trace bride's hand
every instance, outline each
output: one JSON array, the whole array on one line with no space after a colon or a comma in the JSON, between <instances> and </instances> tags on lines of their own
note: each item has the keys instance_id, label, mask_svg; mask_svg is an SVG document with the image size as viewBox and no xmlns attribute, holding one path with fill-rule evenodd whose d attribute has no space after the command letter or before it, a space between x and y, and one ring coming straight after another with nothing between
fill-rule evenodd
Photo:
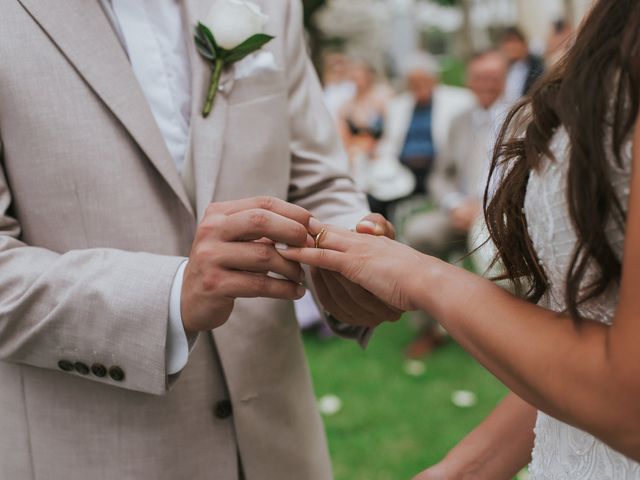
<instances>
[{"instance_id":1,"label":"bride's hand","mask_svg":"<svg viewBox=\"0 0 640 480\"><path fill-rule=\"evenodd\" d=\"M415 285L420 269L429 267L430 262L440 262L388 238L356 233L336 227L324 225L327 234L321 235L319 248L297 248L278 246L281 254L284 258L339 273L349 280L361 286L388 304L402 311L408 311L418 309L412 289L420 290Z\"/></svg>"}]
</instances>

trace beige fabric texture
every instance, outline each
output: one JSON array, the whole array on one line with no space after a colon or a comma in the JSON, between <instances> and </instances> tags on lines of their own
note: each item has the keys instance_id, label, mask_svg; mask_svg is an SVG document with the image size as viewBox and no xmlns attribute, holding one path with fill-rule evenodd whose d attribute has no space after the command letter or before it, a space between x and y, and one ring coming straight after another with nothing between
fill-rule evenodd
<instances>
[{"instance_id":1,"label":"beige fabric texture","mask_svg":"<svg viewBox=\"0 0 640 480\"><path fill-rule=\"evenodd\" d=\"M0 183L0 478L15 480L237 480L239 450L247 480L332 479L325 437L317 410L300 336L291 303L264 299L239 300L228 324L211 334L201 335L184 372L167 380L165 351L169 292L177 268L189 251L198 220L210 202L264 195L288 199L311 210L321 220L349 226L366 214L365 202L348 177L346 161L321 98L320 87L306 55L303 37L301 3L296 0L263 0L258 2L271 19L266 30L277 37L268 47L282 69L234 81L233 68L225 73L213 113L206 121L199 114L211 71L191 47L193 78L192 151L196 204L192 205L123 50L97 0L7 0L0 3L0 133L2 164ZM59 360L121 367L127 376L122 382L58 370ZM190 29L212 6L215 0L184 0ZM232 419L220 420L213 414L217 401L230 397L235 411Z\"/></svg>"}]
</instances>

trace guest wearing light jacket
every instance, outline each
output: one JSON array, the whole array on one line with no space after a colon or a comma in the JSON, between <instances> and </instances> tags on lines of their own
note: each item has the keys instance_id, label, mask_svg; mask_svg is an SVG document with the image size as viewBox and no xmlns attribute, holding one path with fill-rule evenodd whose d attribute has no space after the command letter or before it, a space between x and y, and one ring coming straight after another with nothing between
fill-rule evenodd
<instances>
[{"instance_id":1,"label":"guest wearing light jacket","mask_svg":"<svg viewBox=\"0 0 640 480\"><path fill-rule=\"evenodd\" d=\"M466 249L467 237L482 214L482 198L487 179L492 148L500 125L507 111L507 105L503 98L508 67L506 58L496 50L478 54L472 58L468 66L467 85L475 96L476 102L452 120L446 143L441 148L428 182L428 190L436 206L435 210L414 215L407 220L404 229L404 239L410 246L430 255L446 259L456 250ZM408 348L408 356L421 357L428 353L444 339L436 325L428 321L416 319L422 333Z\"/></svg>"},{"instance_id":2,"label":"guest wearing light jacket","mask_svg":"<svg viewBox=\"0 0 640 480\"><path fill-rule=\"evenodd\" d=\"M405 65L404 72L409 92L400 95L392 101L388 109L385 134L379 148L379 158L395 158L412 171L416 180L415 194L427 194L427 179L434 166L434 162L439 152L446 143L452 120L460 113L473 104L473 97L467 90L443 85L439 83L439 68L437 62L431 55L424 53L416 53L409 58Z\"/></svg>"}]
</instances>

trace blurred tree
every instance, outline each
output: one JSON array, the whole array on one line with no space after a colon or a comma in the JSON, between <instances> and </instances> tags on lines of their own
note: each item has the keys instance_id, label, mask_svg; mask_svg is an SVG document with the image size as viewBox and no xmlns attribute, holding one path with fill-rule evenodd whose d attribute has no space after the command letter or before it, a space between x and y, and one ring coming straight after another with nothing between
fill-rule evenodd
<instances>
[{"instance_id":1,"label":"blurred tree","mask_svg":"<svg viewBox=\"0 0 640 480\"><path fill-rule=\"evenodd\" d=\"M327 3L327 0L302 0L304 9L304 21L305 27L308 33L309 46L312 60L317 69L320 65L320 59L323 42L323 37L322 33L315 25L313 21L313 16L316 11Z\"/></svg>"},{"instance_id":2,"label":"blurred tree","mask_svg":"<svg viewBox=\"0 0 640 480\"><path fill-rule=\"evenodd\" d=\"M436 3L445 6L458 7L461 9L463 17L463 24L458 36L458 44L459 54L466 59L472 55L474 49L471 16L471 12L472 0L432 0Z\"/></svg>"},{"instance_id":3,"label":"blurred tree","mask_svg":"<svg viewBox=\"0 0 640 480\"><path fill-rule=\"evenodd\" d=\"M306 27L309 28L312 24L311 19L316 10L323 6L326 2L326 0L302 0L304 8L304 22Z\"/></svg>"}]
</instances>

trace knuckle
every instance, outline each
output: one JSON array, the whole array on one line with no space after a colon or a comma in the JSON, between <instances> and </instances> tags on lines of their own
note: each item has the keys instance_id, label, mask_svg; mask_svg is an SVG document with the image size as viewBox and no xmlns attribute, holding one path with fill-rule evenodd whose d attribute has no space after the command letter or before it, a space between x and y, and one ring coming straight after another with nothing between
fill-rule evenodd
<instances>
[{"instance_id":1,"label":"knuckle","mask_svg":"<svg viewBox=\"0 0 640 480\"><path fill-rule=\"evenodd\" d=\"M265 275L258 275L260 276L255 276L253 281L255 290L262 293L266 293L269 287L269 280L267 276Z\"/></svg>"},{"instance_id":2,"label":"knuckle","mask_svg":"<svg viewBox=\"0 0 640 480\"><path fill-rule=\"evenodd\" d=\"M209 245L204 245L200 244L195 247L192 253L192 255L197 263L201 263L205 262L209 260L213 257L214 253L213 249L208 246Z\"/></svg>"},{"instance_id":3,"label":"knuckle","mask_svg":"<svg viewBox=\"0 0 640 480\"><path fill-rule=\"evenodd\" d=\"M307 231L303 226L299 225L300 226L296 226L293 230L293 234L294 232L296 242L302 245L304 245L307 239L308 232Z\"/></svg>"},{"instance_id":4,"label":"knuckle","mask_svg":"<svg viewBox=\"0 0 640 480\"><path fill-rule=\"evenodd\" d=\"M219 210L219 205L216 203L211 203L206 207L205 212L205 217L212 216L218 214Z\"/></svg>"},{"instance_id":5,"label":"knuckle","mask_svg":"<svg viewBox=\"0 0 640 480\"><path fill-rule=\"evenodd\" d=\"M225 218L224 216L218 214L206 216L200 224L198 228L198 235L201 237L199 238L212 236L216 234L224 226Z\"/></svg>"},{"instance_id":6,"label":"knuckle","mask_svg":"<svg viewBox=\"0 0 640 480\"><path fill-rule=\"evenodd\" d=\"M358 261L351 261L344 269L345 276L351 279L357 279L359 276L362 270L362 266L360 262Z\"/></svg>"},{"instance_id":7,"label":"knuckle","mask_svg":"<svg viewBox=\"0 0 640 480\"><path fill-rule=\"evenodd\" d=\"M269 263L273 257L273 252L272 247L266 244L256 244L255 252L256 258L259 262L264 263Z\"/></svg>"},{"instance_id":8,"label":"knuckle","mask_svg":"<svg viewBox=\"0 0 640 480\"><path fill-rule=\"evenodd\" d=\"M209 219L206 219L198 226L196 238L197 239L201 240L212 235L214 229Z\"/></svg>"},{"instance_id":9,"label":"knuckle","mask_svg":"<svg viewBox=\"0 0 640 480\"><path fill-rule=\"evenodd\" d=\"M252 212L249 217L249 221L251 226L257 229L262 229L268 224L268 219L266 215L262 212Z\"/></svg>"},{"instance_id":10,"label":"knuckle","mask_svg":"<svg viewBox=\"0 0 640 480\"><path fill-rule=\"evenodd\" d=\"M266 210L273 210L275 204L275 200L273 197L265 196L260 196L262 197L258 197L258 204L259 208Z\"/></svg>"},{"instance_id":11,"label":"knuckle","mask_svg":"<svg viewBox=\"0 0 640 480\"><path fill-rule=\"evenodd\" d=\"M219 289L221 285L221 280L220 276L213 272L212 272L204 276L202 280L202 290L206 293L211 293Z\"/></svg>"}]
</instances>

